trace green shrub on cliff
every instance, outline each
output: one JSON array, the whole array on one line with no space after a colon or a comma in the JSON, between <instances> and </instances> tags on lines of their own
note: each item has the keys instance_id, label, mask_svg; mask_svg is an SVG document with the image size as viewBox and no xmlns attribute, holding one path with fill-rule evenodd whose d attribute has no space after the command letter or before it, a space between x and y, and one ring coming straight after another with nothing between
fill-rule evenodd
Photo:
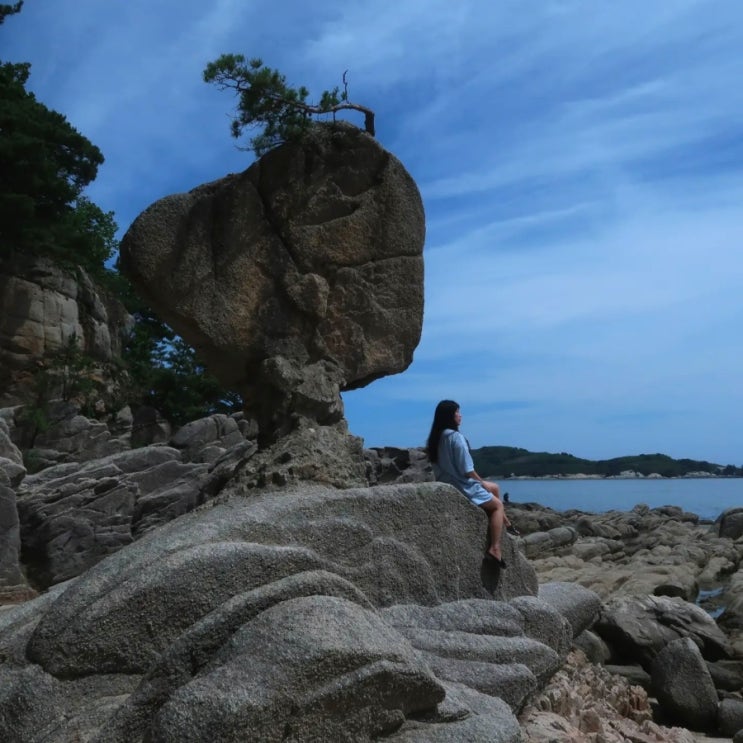
<instances>
[{"instance_id":1,"label":"green shrub on cliff","mask_svg":"<svg viewBox=\"0 0 743 743\"><path fill-rule=\"evenodd\" d=\"M117 228L113 212L105 212L83 194L85 187L94 180L104 159L100 150L72 126L63 115L44 106L26 88L30 71L29 63L0 62L0 261L13 265L14 255L44 255L73 272L80 265L107 291L122 301L135 320L134 328L116 365L116 404L151 405L176 425L215 412L230 412L241 408L239 396L223 389L198 361L194 351L137 298L128 280L117 269L107 269L105 263L118 251ZM98 363L81 349L74 335L66 346L40 360L33 400L29 400L27 414L35 431L43 428L51 399L76 399L84 405L93 391ZM22 1L12 5L0 4L0 26L8 16L21 11ZM8 382L0 368L0 387Z\"/></svg>"}]
</instances>

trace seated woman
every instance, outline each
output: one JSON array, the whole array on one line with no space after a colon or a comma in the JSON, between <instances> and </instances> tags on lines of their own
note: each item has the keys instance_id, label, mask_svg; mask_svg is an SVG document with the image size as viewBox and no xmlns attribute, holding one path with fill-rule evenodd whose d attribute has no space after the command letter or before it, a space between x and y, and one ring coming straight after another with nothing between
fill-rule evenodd
<instances>
[{"instance_id":1,"label":"seated woman","mask_svg":"<svg viewBox=\"0 0 743 743\"><path fill-rule=\"evenodd\" d=\"M466 496L471 502L484 510L488 516L489 522L491 543L485 554L485 558L505 569L506 564L501 555L501 537L504 525L509 523L502 504L498 485L484 480L476 473L468 443L459 430L462 417L458 403L450 400L443 400L436 406L433 422L427 443L427 453L437 480L451 484Z\"/></svg>"}]
</instances>

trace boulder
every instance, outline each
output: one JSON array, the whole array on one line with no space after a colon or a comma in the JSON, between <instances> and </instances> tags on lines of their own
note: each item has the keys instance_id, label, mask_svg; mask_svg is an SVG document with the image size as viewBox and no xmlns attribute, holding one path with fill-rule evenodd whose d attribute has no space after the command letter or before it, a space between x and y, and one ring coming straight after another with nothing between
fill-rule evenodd
<instances>
[{"instance_id":1,"label":"boulder","mask_svg":"<svg viewBox=\"0 0 743 743\"><path fill-rule=\"evenodd\" d=\"M316 125L302 142L286 144L268 153L246 171L158 201L136 218L121 242L121 268L152 307L192 346L223 385L241 392L249 410L259 419L262 440L272 440L292 429L298 417L306 417L322 425L341 421L344 409L338 391L361 387L380 377L407 369L420 337L423 306L423 246L425 226L422 202L416 185L399 161L368 135L348 123Z\"/></svg>"},{"instance_id":2,"label":"boulder","mask_svg":"<svg viewBox=\"0 0 743 743\"><path fill-rule=\"evenodd\" d=\"M547 507L532 503L510 503L508 507L509 518L514 527L523 535L541 531L547 531L565 524L565 518L563 514Z\"/></svg>"},{"instance_id":3,"label":"boulder","mask_svg":"<svg viewBox=\"0 0 743 743\"><path fill-rule=\"evenodd\" d=\"M698 606L678 598L649 596L641 597L620 597L608 600L602 607L601 612L593 628L611 647L614 662L622 664L640 663L647 671L655 658L670 642L680 639L691 639L701 652L705 659L712 661L731 658L733 653L730 643L710 615Z\"/></svg>"},{"instance_id":4,"label":"boulder","mask_svg":"<svg viewBox=\"0 0 743 743\"><path fill-rule=\"evenodd\" d=\"M718 519L718 533L720 537L736 540L743 536L743 507L738 507L725 510Z\"/></svg>"},{"instance_id":5,"label":"boulder","mask_svg":"<svg viewBox=\"0 0 743 743\"><path fill-rule=\"evenodd\" d=\"M186 462L212 462L219 458L230 447L243 441L244 438L235 419L225 414L215 414L208 417L195 420L184 425L170 438L169 445L181 451L181 459Z\"/></svg>"},{"instance_id":6,"label":"boulder","mask_svg":"<svg viewBox=\"0 0 743 743\"><path fill-rule=\"evenodd\" d=\"M345 599L329 596L311 596L288 600L269 608L239 629L200 674L174 692L153 718L148 737L153 742L239 739L274 740L293 738L300 740L371 740L394 730L409 716L434 709L446 692L412 647L373 612Z\"/></svg>"},{"instance_id":7,"label":"boulder","mask_svg":"<svg viewBox=\"0 0 743 743\"><path fill-rule=\"evenodd\" d=\"M728 660L706 661L706 664L714 683L716 689L721 690L735 692L739 692L743 690L743 660L739 659Z\"/></svg>"},{"instance_id":8,"label":"boulder","mask_svg":"<svg viewBox=\"0 0 743 743\"><path fill-rule=\"evenodd\" d=\"M367 478L370 485L385 484L396 482L422 482L434 480L432 468L424 448L375 447L363 450L367 469Z\"/></svg>"},{"instance_id":9,"label":"boulder","mask_svg":"<svg viewBox=\"0 0 743 743\"><path fill-rule=\"evenodd\" d=\"M731 576L725 595L725 604L724 609L718 619L719 624L727 630L743 630L743 566Z\"/></svg>"},{"instance_id":10,"label":"boulder","mask_svg":"<svg viewBox=\"0 0 743 743\"><path fill-rule=\"evenodd\" d=\"M209 447L200 448L190 438L188 452L193 461L181 461L182 452L175 448L157 445L131 450L83 463L70 463L52 466L26 478L17 492L24 560L34 585L45 587L79 575L107 555L117 551L149 531L215 497L255 453L256 445L243 439L233 420L231 434L220 441L226 443L236 441L226 449L213 447L214 456L201 454ZM206 429L211 419L206 419Z\"/></svg>"},{"instance_id":11,"label":"boulder","mask_svg":"<svg viewBox=\"0 0 743 743\"><path fill-rule=\"evenodd\" d=\"M604 664L604 667L607 672L623 677L632 685L641 687L652 694L652 681L649 673L641 666L636 664L628 665Z\"/></svg>"},{"instance_id":12,"label":"boulder","mask_svg":"<svg viewBox=\"0 0 743 743\"><path fill-rule=\"evenodd\" d=\"M598 615L601 608L600 598L592 591L576 584L555 582L539 585L538 598L555 609L568 620L572 634L570 639L577 637L592 626Z\"/></svg>"},{"instance_id":13,"label":"boulder","mask_svg":"<svg viewBox=\"0 0 743 743\"><path fill-rule=\"evenodd\" d=\"M20 729L28 739L106 741L169 740L294 737L298 740L466 740L473 731L484 740L519 741L514 709L558 668L572 630L557 609L536 599L534 573L506 535L504 549L510 567L498 574L495 588L481 569L488 518L444 484L426 483L339 490L309 484L261 494L248 491L231 480L221 503L183 515L100 561L77 578L58 585L36 600L0 614L0 739L11 739Z\"/></svg>"},{"instance_id":14,"label":"boulder","mask_svg":"<svg viewBox=\"0 0 743 743\"><path fill-rule=\"evenodd\" d=\"M730 697L721 700L718 707L717 728L718 732L724 735L732 737L739 731L743 731L743 699Z\"/></svg>"},{"instance_id":15,"label":"boulder","mask_svg":"<svg viewBox=\"0 0 743 743\"><path fill-rule=\"evenodd\" d=\"M718 698L713 682L698 646L688 637L682 637L668 643L657 655L652 662L650 671L653 689L664 713L674 722L695 730L711 730L717 721Z\"/></svg>"},{"instance_id":16,"label":"boulder","mask_svg":"<svg viewBox=\"0 0 743 743\"><path fill-rule=\"evenodd\" d=\"M539 532L528 534L523 538L523 544L526 557L544 556L545 554L563 551L575 543L578 535L575 529L564 526L559 526L551 529L545 532Z\"/></svg>"},{"instance_id":17,"label":"boulder","mask_svg":"<svg viewBox=\"0 0 743 743\"><path fill-rule=\"evenodd\" d=\"M611 652L606 642L590 629L587 629L574 638L573 646L584 653L589 662L596 664L604 664L611 658Z\"/></svg>"}]
</instances>

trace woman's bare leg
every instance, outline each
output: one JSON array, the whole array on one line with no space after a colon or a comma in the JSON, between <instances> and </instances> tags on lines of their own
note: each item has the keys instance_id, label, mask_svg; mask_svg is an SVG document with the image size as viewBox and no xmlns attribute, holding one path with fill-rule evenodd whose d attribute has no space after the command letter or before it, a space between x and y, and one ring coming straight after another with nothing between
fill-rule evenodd
<instances>
[{"instance_id":1,"label":"woman's bare leg","mask_svg":"<svg viewBox=\"0 0 743 743\"><path fill-rule=\"evenodd\" d=\"M491 496L491 500L486 502L480 506L488 515L490 531L490 539L491 543L487 552L497 559L501 559L501 539L505 515L503 505L497 498Z\"/></svg>"},{"instance_id":2,"label":"woman's bare leg","mask_svg":"<svg viewBox=\"0 0 743 743\"><path fill-rule=\"evenodd\" d=\"M484 488L496 499L502 502L500 496L500 490L498 484L486 480L482 482ZM503 522L506 527L511 526L510 521L504 511L503 514Z\"/></svg>"}]
</instances>

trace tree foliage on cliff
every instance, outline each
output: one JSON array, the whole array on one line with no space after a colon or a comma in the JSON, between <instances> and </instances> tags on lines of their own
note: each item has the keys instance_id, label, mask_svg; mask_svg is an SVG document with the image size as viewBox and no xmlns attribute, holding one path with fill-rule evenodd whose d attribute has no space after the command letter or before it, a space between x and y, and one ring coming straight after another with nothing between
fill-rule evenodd
<instances>
[{"instance_id":1,"label":"tree foliage on cliff","mask_svg":"<svg viewBox=\"0 0 743 743\"><path fill-rule=\"evenodd\" d=\"M731 465L723 466L702 460L676 459L658 453L619 457L606 460L590 460L579 458L567 453L531 452L520 448L501 446L487 446L471 451L476 470L486 473L488 477L507 478L511 476L534 477L583 474L597 476L616 476L623 472L631 471L647 476L655 473L665 477L681 477L692 472L703 472L723 476L743 477L743 468Z\"/></svg>"},{"instance_id":2,"label":"tree foliage on cliff","mask_svg":"<svg viewBox=\"0 0 743 743\"><path fill-rule=\"evenodd\" d=\"M68 123L63 115L44 106L26 88L31 67L28 63L0 62L0 258L12 264L14 254L46 255L65 268L74 269L80 265L110 292L122 301L135 318L135 326L125 345L121 370L127 382L121 404L153 406L176 425L216 412L230 412L242 408L239 396L223 389L199 362L194 351L137 298L129 281L116 269L107 269L104 263L118 251L117 228L113 212L104 212L82 192L95 178L104 158L100 150ZM78 387L90 381L97 363L82 352L73 336L66 347L46 360L50 372L37 378L40 388L31 409L41 414L49 398L51 381L63 379L63 396L91 391ZM0 26L9 15L20 12L23 2L0 5ZM76 371L69 380L63 375Z\"/></svg>"},{"instance_id":3,"label":"tree foliage on cliff","mask_svg":"<svg viewBox=\"0 0 743 743\"><path fill-rule=\"evenodd\" d=\"M0 4L0 26L4 22L7 16L20 12L22 8L23 4L23 0L20 0L14 4Z\"/></svg>"},{"instance_id":4,"label":"tree foliage on cliff","mask_svg":"<svg viewBox=\"0 0 743 743\"><path fill-rule=\"evenodd\" d=\"M82 266L93 273L99 273L112 251L112 236L110 230L114 215L105 212L83 195L84 188L94 179L103 160L102 152L71 125L63 115L46 107L26 87L30 72L30 64L2 61L0 69L0 257L9 257L15 251L50 255L60 263ZM0 23L9 15L20 10L21 4L0 6Z\"/></svg>"},{"instance_id":5,"label":"tree foliage on cliff","mask_svg":"<svg viewBox=\"0 0 743 743\"><path fill-rule=\"evenodd\" d=\"M230 413L242 410L242 400L238 394L225 388L210 374L199 360L194 349L181 338L146 305L137 297L128 281L121 276L120 294L127 308L135 318L135 325L124 346L123 360L130 383L126 394L127 402L134 408L145 405L155 408L175 426L215 413Z\"/></svg>"},{"instance_id":6,"label":"tree foliage on cliff","mask_svg":"<svg viewBox=\"0 0 743 743\"><path fill-rule=\"evenodd\" d=\"M259 156L280 144L300 138L312 124L315 116L331 114L344 110L355 110L364 113L366 131L373 136L375 132L374 113L369 108L351 102L348 97L348 83L344 72L342 92L339 87L322 91L318 104L308 103L309 90L303 86L295 88L288 85L285 76L276 70L264 65L260 58L247 59L241 54L224 54L206 66L202 76L205 82L215 84L220 90L233 89L238 97L237 111L231 123L232 137L240 138L246 128L262 127L260 133L250 139L250 147Z\"/></svg>"}]
</instances>

